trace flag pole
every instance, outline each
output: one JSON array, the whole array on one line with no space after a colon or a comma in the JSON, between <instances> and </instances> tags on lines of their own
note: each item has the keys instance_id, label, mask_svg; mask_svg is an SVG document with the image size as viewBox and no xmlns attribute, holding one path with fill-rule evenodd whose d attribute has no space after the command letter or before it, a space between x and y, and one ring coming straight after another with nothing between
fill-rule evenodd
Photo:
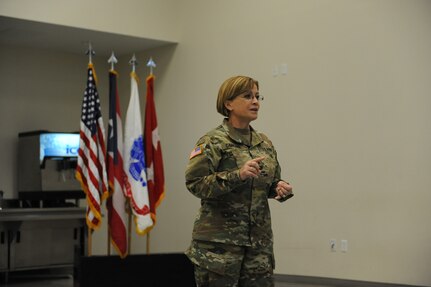
<instances>
[{"instance_id":1,"label":"flag pole","mask_svg":"<svg viewBox=\"0 0 431 287\"><path fill-rule=\"evenodd\" d=\"M88 50L86 51L86 55L90 56L89 57L89 64L92 64L92 56L95 55L95 52L93 48L92 49L92 45L91 42L88 42Z\"/></svg>"},{"instance_id":2,"label":"flag pole","mask_svg":"<svg viewBox=\"0 0 431 287\"><path fill-rule=\"evenodd\" d=\"M132 222L133 218L132 217L132 204L129 198L129 202L128 223L128 254L131 254L131 238ZM129 62L130 65L132 65L132 72L135 73L136 67L137 63L138 64L135 54L135 52Z\"/></svg>"},{"instance_id":3,"label":"flag pole","mask_svg":"<svg viewBox=\"0 0 431 287\"><path fill-rule=\"evenodd\" d=\"M150 232L149 230L147 234L146 249L146 254L149 255L150 253Z\"/></svg>"},{"instance_id":4,"label":"flag pole","mask_svg":"<svg viewBox=\"0 0 431 287\"><path fill-rule=\"evenodd\" d=\"M108 222L107 236L108 235L107 253L110 257L111 253L111 230ZM110 70L113 71L115 70L115 68L114 66L118 61L115 56L113 50L111 54L111 55L107 62L112 65ZM112 193L110 196L112 197ZM109 218L108 219L109 221Z\"/></svg>"},{"instance_id":5,"label":"flag pole","mask_svg":"<svg viewBox=\"0 0 431 287\"><path fill-rule=\"evenodd\" d=\"M115 69L114 65L115 67L115 65L118 61L116 57L115 56L114 52L113 50L109 59L108 58L108 63L111 64L111 71L114 71Z\"/></svg>"},{"instance_id":6,"label":"flag pole","mask_svg":"<svg viewBox=\"0 0 431 287\"><path fill-rule=\"evenodd\" d=\"M130 65L132 65L132 72L135 72L136 68L137 63L138 64L135 54L134 53L130 61L129 62Z\"/></svg>"},{"instance_id":7,"label":"flag pole","mask_svg":"<svg viewBox=\"0 0 431 287\"><path fill-rule=\"evenodd\" d=\"M111 237L110 229L108 226L107 231L108 229L107 234L107 255L110 256L111 254L111 243L110 245Z\"/></svg>"},{"instance_id":8,"label":"flag pole","mask_svg":"<svg viewBox=\"0 0 431 287\"><path fill-rule=\"evenodd\" d=\"M151 68L150 69L150 76L153 75L153 68L157 67L156 66L156 64L153 60L151 56L149 60L147 63L147 67ZM150 236L151 230L147 232L146 238L147 236L146 245L146 251L147 255L150 254Z\"/></svg>"},{"instance_id":9,"label":"flag pole","mask_svg":"<svg viewBox=\"0 0 431 287\"><path fill-rule=\"evenodd\" d=\"M128 218L128 253L130 256L131 252L131 237L132 221L132 217L131 206L129 203Z\"/></svg>"},{"instance_id":10,"label":"flag pole","mask_svg":"<svg viewBox=\"0 0 431 287\"><path fill-rule=\"evenodd\" d=\"M151 56L149 60L147 63L147 67L150 67L150 75L153 75L153 68L157 67L156 66L155 62L153 60Z\"/></svg>"},{"instance_id":11,"label":"flag pole","mask_svg":"<svg viewBox=\"0 0 431 287\"><path fill-rule=\"evenodd\" d=\"M92 256L92 230L89 226L88 229L88 256ZM90 41L88 43L88 49L85 54L89 56L89 65L92 64L92 56L95 55L95 52Z\"/></svg>"},{"instance_id":12,"label":"flag pole","mask_svg":"<svg viewBox=\"0 0 431 287\"><path fill-rule=\"evenodd\" d=\"M92 231L90 227L88 227L88 243L87 241L88 245L88 256L92 256Z\"/></svg>"}]
</instances>

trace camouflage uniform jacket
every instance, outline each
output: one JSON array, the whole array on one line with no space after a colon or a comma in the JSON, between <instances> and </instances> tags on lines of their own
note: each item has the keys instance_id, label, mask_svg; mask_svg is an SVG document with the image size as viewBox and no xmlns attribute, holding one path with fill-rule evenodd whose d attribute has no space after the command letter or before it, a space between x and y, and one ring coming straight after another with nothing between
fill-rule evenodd
<instances>
[{"instance_id":1,"label":"camouflage uniform jacket","mask_svg":"<svg viewBox=\"0 0 431 287\"><path fill-rule=\"evenodd\" d=\"M268 199L276 196L275 187L280 178L280 168L275 150L270 140L263 134L251 129L251 141L250 146L245 145L241 140L238 132L226 120L219 126L200 138L195 149L192 153L186 171L186 185L189 191L201 200L201 207L194 224L193 239L245 246L266 246L272 248L272 237L271 220ZM264 160L260 162L261 173L258 178L240 180L239 170L247 161L261 156L265 156Z\"/></svg>"}]
</instances>

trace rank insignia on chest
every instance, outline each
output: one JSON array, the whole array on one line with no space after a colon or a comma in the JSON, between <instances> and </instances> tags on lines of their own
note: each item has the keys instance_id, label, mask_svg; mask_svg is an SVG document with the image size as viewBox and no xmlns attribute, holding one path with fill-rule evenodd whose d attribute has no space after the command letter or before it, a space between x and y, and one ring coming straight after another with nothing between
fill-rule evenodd
<instances>
[{"instance_id":1,"label":"rank insignia on chest","mask_svg":"<svg viewBox=\"0 0 431 287\"><path fill-rule=\"evenodd\" d=\"M190 155L189 159L191 159L196 156L203 153L204 145L200 145L196 147L192 150L192 151Z\"/></svg>"}]
</instances>

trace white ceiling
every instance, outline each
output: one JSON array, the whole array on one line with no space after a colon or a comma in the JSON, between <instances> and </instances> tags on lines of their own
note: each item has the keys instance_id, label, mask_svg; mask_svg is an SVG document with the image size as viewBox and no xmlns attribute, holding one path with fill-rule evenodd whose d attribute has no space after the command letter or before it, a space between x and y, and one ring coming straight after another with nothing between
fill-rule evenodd
<instances>
[{"instance_id":1,"label":"white ceiling","mask_svg":"<svg viewBox=\"0 0 431 287\"><path fill-rule=\"evenodd\" d=\"M24 20L13 18L0 16L0 45L27 47L42 49L50 49L62 52L78 54L84 54L88 48L88 43L91 42L93 48L97 55L104 56L109 56L113 50L116 56L131 54L150 49L174 43L163 41L129 36L84 29Z\"/></svg>"}]
</instances>

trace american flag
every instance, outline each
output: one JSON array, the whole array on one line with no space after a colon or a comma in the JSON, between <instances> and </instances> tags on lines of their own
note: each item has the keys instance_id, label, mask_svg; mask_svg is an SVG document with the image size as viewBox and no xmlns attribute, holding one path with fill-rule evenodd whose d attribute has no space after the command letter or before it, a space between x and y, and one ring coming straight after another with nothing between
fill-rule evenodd
<instances>
[{"instance_id":1,"label":"american flag","mask_svg":"<svg viewBox=\"0 0 431 287\"><path fill-rule=\"evenodd\" d=\"M126 196L130 188L127 177L123 167L123 138L122 123L119 99L117 88L117 74L113 69L109 73L109 115L108 138L108 159L107 170L109 185L109 190L110 196L107 201L108 219L109 232L111 241L121 258L125 258L128 252L127 227Z\"/></svg>"},{"instance_id":2,"label":"american flag","mask_svg":"<svg viewBox=\"0 0 431 287\"><path fill-rule=\"evenodd\" d=\"M76 178L81 184L82 190L86 193L87 205L87 224L91 229L95 229L99 227L102 219L101 210L101 202L108 196L107 185L107 178L105 157L106 153L105 142L104 128L100 106L100 102L97 90L94 68L91 62L88 66L87 86L85 90L82 105L82 111L80 123L80 145L78 153L78 162L76 170Z\"/></svg>"}]
</instances>

